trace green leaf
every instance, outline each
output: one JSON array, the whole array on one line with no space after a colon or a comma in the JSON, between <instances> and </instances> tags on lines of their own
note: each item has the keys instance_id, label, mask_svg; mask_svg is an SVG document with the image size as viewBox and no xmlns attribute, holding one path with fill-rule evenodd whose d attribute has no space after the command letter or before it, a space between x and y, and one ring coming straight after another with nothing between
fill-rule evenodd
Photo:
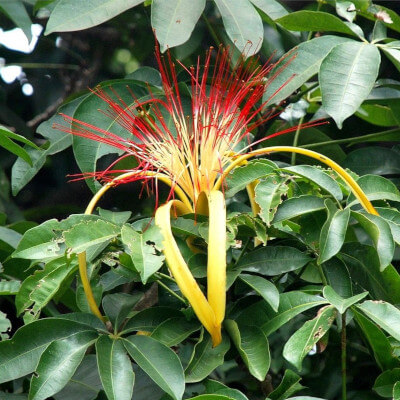
<instances>
[{"instance_id":1,"label":"green leaf","mask_svg":"<svg viewBox=\"0 0 400 400\"><path fill-rule=\"evenodd\" d=\"M312 320L308 321L289 338L284 347L283 352L283 357L292 364L300 371L302 367L302 361L305 357L312 349L315 344L322 338L332 325L336 315L336 309L332 306L327 306L319 310L318 315Z\"/></svg>"},{"instance_id":2,"label":"green leaf","mask_svg":"<svg viewBox=\"0 0 400 400\"><path fill-rule=\"evenodd\" d=\"M108 335L103 335L96 341L96 349L98 369L101 381L108 400L131 400L135 376L133 372L131 362L122 343L122 341L118 339L111 339Z\"/></svg>"},{"instance_id":3,"label":"green leaf","mask_svg":"<svg viewBox=\"0 0 400 400\"><path fill-rule=\"evenodd\" d=\"M76 263L67 262L66 258L62 257L51 261L46 264L43 270L39 270L24 280L18 293L15 299L15 303L18 314L24 313L24 319L25 323L31 322L39 317L40 312L57 293L65 280L75 271L77 267Z\"/></svg>"},{"instance_id":4,"label":"green leaf","mask_svg":"<svg viewBox=\"0 0 400 400\"><path fill-rule=\"evenodd\" d=\"M339 295L331 286L325 286L323 290L323 295L329 302L332 305L338 310L340 314L343 314L348 308L361 300L367 296L369 292L364 292L356 295L349 298L344 298Z\"/></svg>"},{"instance_id":5,"label":"green leaf","mask_svg":"<svg viewBox=\"0 0 400 400\"><path fill-rule=\"evenodd\" d=\"M353 294L352 285L350 275L345 263L340 259L335 257L322 264L323 271L326 277L328 284L333 287L336 292L343 297L351 297Z\"/></svg>"},{"instance_id":6,"label":"green leaf","mask_svg":"<svg viewBox=\"0 0 400 400\"><path fill-rule=\"evenodd\" d=\"M332 49L322 62L319 74L319 80L321 88L322 100L322 104L325 111L333 118L340 129L344 120L353 114L367 97L372 89L378 74L380 63L380 53L376 46L359 42L340 43ZM340 64L340 68L336 67Z\"/></svg>"},{"instance_id":7,"label":"green leaf","mask_svg":"<svg viewBox=\"0 0 400 400\"><path fill-rule=\"evenodd\" d=\"M337 17L331 14L324 12L304 10L293 12L274 21L287 29L293 31L327 31L344 33L350 35L355 36L354 32L341 20Z\"/></svg>"},{"instance_id":8,"label":"green leaf","mask_svg":"<svg viewBox=\"0 0 400 400\"><path fill-rule=\"evenodd\" d=\"M243 213L235 215L227 220L227 226L229 231L234 232L236 238L240 236L256 238L256 237L263 242L264 246L267 242L268 237L267 234L267 229L264 223L258 218L251 215L247 213Z\"/></svg>"},{"instance_id":9,"label":"green leaf","mask_svg":"<svg viewBox=\"0 0 400 400\"><path fill-rule=\"evenodd\" d=\"M280 302L278 312L271 315L270 320L264 324L261 328L267 336L274 332L286 323L293 319L297 315L305 311L320 305L327 304L327 302L324 298L297 291L293 291L280 294Z\"/></svg>"},{"instance_id":10,"label":"green leaf","mask_svg":"<svg viewBox=\"0 0 400 400\"><path fill-rule=\"evenodd\" d=\"M370 292L371 297L378 299L382 299L396 303L400 303L400 276L394 267L390 265L383 271L380 270L380 261L376 251L373 247L353 242L344 244L341 251L340 256L348 269L353 282L360 290Z\"/></svg>"},{"instance_id":11,"label":"green leaf","mask_svg":"<svg viewBox=\"0 0 400 400\"><path fill-rule=\"evenodd\" d=\"M393 389L393 400L400 400L400 381L398 381L394 384Z\"/></svg>"},{"instance_id":12,"label":"green leaf","mask_svg":"<svg viewBox=\"0 0 400 400\"><path fill-rule=\"evenodd\" d=\"M174 317L167 320L158 325L156 329L152 332L151 337L155 339L169 347L175 346L180 343L185 339L191 334L196 331L200 329L200 324L196 321L188 321L184 318L180 317Z\"/></svg>"},{"instance_id":13,"label":"green leaf","mask_svg":"<svg viewBox=\"0 0 400 400\"><path fill-rule=\"evenodd\" d=\"M122 211L117 212L104 209L103 209L99 207L98 210L100 218L101 217L108 221L113 223L117 225L122 225L126 223L130 218L132 214L132 212L128 211Z\"/></svg>"},{"instance_id":14,"label":"green leaf","mask_svg":"<svg viewBox=\"0 0 400 400\"><path fill-rule=\"evenodd\" d=\"M360 328L366 341L373 353L373 355L379 367L383 370L391 369L400 366L400 363L398 359L393 356L393 349L388 339L379 327L359 312L353 306L352 310L355 320Z\"/></svg>"},{"instance_id":15,"label":"green leaf","mask_svg":"<svg viewBox=\"0 0 400 400\"><path fill-rule=\"evenodd\" d=\"M120 234L120 227L109 222L100 219L96 221L86 221L78 223L69 230L64 231L63 235L65 239L66 246L74 253L80 253L87 250L90 247L101 243L108 242Z\"/></svg>"},{"instance_id":16,"label":"green leaf","mask_svg":"<svg viewBox=\"0 0 400 400\"><path fill-rule=\"evenodd\" d=\"M22 159L31 166L32 166L32 161L30 156L28 152L23 148L11 140L4 132L8 132L4 128L0 126L0 147L2 147L8 151L21 158Z\"/></svg>"},{"instance_id":17,"label":"green leaf","mask_svg":"<svg viewBox=\"0 0 400 400\"><path fill-rule=\"evenodd\" d=\"M400 368L395 368L389 371L385 371L379 375L375 381L373 388L380 396L385 397L392 397L394 386L396 383L400 381Z\"/></svg>"},{"instance_id":18,"label":"green leaf","mask_svg":"<svg viewBox=\"0 0 400 400\"><path fill-rule=\"evenodd\" d=\"M281 5L278 1L274 0L250 0L255 6L261 10L269 17L273 20L274 20L288 14L288 12L283 5Z\"/></svg>"},{"instance_id":19,"label":"green leaf","mask_svg":"<svg viewBox=\"0 0 400 400\"><path fill-rule=\"evenodd\" d=\"M55 32L61 32L81 30L89 28L100 24L112 18L128 9L133 7L143 2L145 0L92 0L89 2L82 2L78 0L59 0L51 14L46 27L45 35Z\"/></svg>"},{"instance_id":20,"label":"green leaf","mask_svg":"<svg viewBox=\"0 0 400 400\"><path fill-rule=\"evenodd\" d=\"M60 245L55 238L54 230L58 229L58 221L55 219L51 219L38 226L32 228L25 232L15 251L12 255L13 258L23 258L33 260L44 260L56 257L61 255L64 253L64 249Z\"/></svg>"},{"instance_id":21,"label":"green leaf","mask_svg":"<svg viewBox=\"0 0 400 400\"><path fill-rule=\"evenodd\" d=\"M296 248L285 246L270 246L268 247L263 247L246 254L242 257L237 265L237 268L243 271L259 273L268 276L273 276L299 269L311 261L311 258Z\"/></svg>"},{"instance_id":22,"label":"green leaf","mask_svg":"<svg viewBox=\"0 0 400 400\"><path fill-rule=\"evenodd\" d=\"M376 207L376 209L381 217L384 218L389 225L392 233L393 238L396 243L400 245L400 212L395 209L384 208Z\"/></svg>"},{"instance_id":23,"label":"green leaf","mask_svg":"<svg viewBox=\"0 0 400 400\"><path fill-rule=\"evenodd\" d=\"M70 337L72 335L82 332L96 332L88 326L74 321L58 318L53 319L42 319L29 324L22 327L16 332L11 340L0 342L0 383L6 382L26 375L34 371L43 352L51 342Z\"/></svg>"},{"instance_id":24,"label":"green leaf","mask_svg":"<svg viewBox=\"0 0 400 400\"><path fill-rule=\"evenodd\" d=\"M21 0L14 0L12 1L3 1L0 5L0 10L12 20L18 27L22 29L27 38L29 43L32 39L31 27L32 23L24 5Z\"/></svg>"},{"instance_id":25,"label":"green leaf","mask_svg":"<svg viewBox=\"0 0 400 400\"><path fill-rule=\"evenodd\" d=\"M266 176L279 167L274 163L268 160L259 159L261 160L252 160L246 164L242 166L233 169L228 175L225 181L227 187L225 193L225 197L231 197L241 190L245 189L246 186L256 180Z\"/></svg>"},{"instance_id":26,"label":"green leaf","mask_svg":"<svg viewBox=\"0 0 400 400\"><path fill-rule=\"evenodd\" d=\"M209 379L207 379L204 383L206 389L206 393L209 394L214 394L227 396L235 400L248 400L248 398L241 392L239 390L230 388L226 386L222 383L215 380Z\"/></svg>"},{"instance_id":27,"label":"green leaf","mask_svg":"<svg viewBox=\"0 0 400 400\"><path fill-rule=\"evenodd\" d=\"M293 173L300 176L308 179L316 184L339 201L343 200L343 195L339 185L334 178L331 177L328 173L324 171L320 168L315 166L301 165L297 165L299 166L294 166L282 168L281 171Z\"/></svg>"},{"instance_id":28,"label":"green leaf","mask_svg":"<svg viewBox=\"0 0 400 400\"><path fill-rule=\"evenodd\" d=\"M328 212L328 217L321 230L320 237L320 243L319 245L320 249L317 263L321 264L329 260L339 252L344 242L350 215L350 209L338 210L334 204L328 199L324 202Z\"/></svg>"},{"instance_id":29,"label":"green leaf","mask_svg":"<svg viewBox=\"0 0 400 400\"><path fill-rule=\"evenodd\" d=\"M13 295L17 294L20 289L21 283L20 281L16 280L9 280L11 281L5 280L0 280L0 295Z\"/></svg>"},{"instance_id":30,"label":"green leaf","mask_svg":"<svg viewBox=\"0 0 400 400\"><path fill-rule=\"evenodd\" d=\"M262 277L255 275L244 274L240 274L240 279L248 285L264 298L274 311L278 311L279 301L279 292L275 285Z\"/></svg>"},{"instance_id":31,"label":"green leaf","mask_svg":"<svg viewBox=\"0 0 400 400\"><path fill-rule=\"evenodd\" d=\"M380 269L383 270L390 264L393 258L395 248L395 244L392 235L391 230L387 222L382 217L370 214L359 213L352 210L351 215L356 219L371 238L377 251L380 262Z\"/></svg>"},{"instance_id":32,"label":"green leaf","mask_svg":"<svg viewBox=\"0 0 400 400\"><path fill-rule=\"evenodd\" d=\"M57 400L92 400L96 399L99 393L103 388L99 377L97 368L96 355L92 354L84 356L82 363L78 367L72 378L62 390L53 396Z\"/></svg>"},{"instance_id":33,"label":"green leaf","mask_svg":"<svg viewBox=\"0 0 400 400\"><path fill-rule=\"evenodd\" d=\"M261 329L255 326L240 326L240 329L236 322L232 320L225 320L224 325L228 332L243 361L249 369L250 374L260 381L264 380L269 369L271 360L268 341Z\"/></svg>"},{"instance_id":34,"label":"green leaf","mask_svg":"<svg viewBox=\"0 0 400 400\"><path fill-rule=\"evenodd\" d=\"M146 336L134 335L122 340L128 352L141 369L145 371L155 383L172 397L177 400L181 399L184 391L185 381L182 366L178 357L173 351L153 338Z\"/></svg>"},{"instance_id":35,"label":"green leaf","mask_svg":"<svg viewBox=\"0 0 400 400\"><path fill-rule=\"evenodd\" d=\"M158 326L162 323L170 318L179 316L181 314L176 309L168 307L164 307L154 307L148 308L137 313L128 321L124 327L123 333L125 334L134 331L141 331L152 332Z\"/></svg>"},{"instance_id":36,"label":"green leaf","mask_svg":"<svg viewBox=\"0 0 400 400\"><path fill-rule=\"evenodd\" d=\"M187 400L235 400L234 398L220 394L204 394L198 396L192 397L189 399Z\"/></svg>"},{"instance_id":37,"label":"green leaf","mask_svg":"<svg viewBox=\"0 0 400 400\"><path fill-rule=\"evenodd\" d=\"M112 325L114 329L114 333L116 333L123 322L128 315L133 309L134 307L143 296L142 292L131 295L124 293L112 293L114 294L109 294L104 297L102 302L103 308Z\"/></svg>"},{"instance_id":38,"label":"green leaf","mask_svg":"<svg viewBox=\"0 0 400 400\"><path fill-rule=\"evenodd\" d=\"M369 300L355 306L359 309L379 326L397 340L400 340L400 310L391 304L383 301L375 301Z\"/></svg>"},{"instance_id":39,"label":"green leaf","mask_svg":"<svg viewBox=\"0 0 400 400\"><path fill-rule=\"evenodd\" d=\"M260 210L259 214L265 223L269 226L277 211L278 206L282 201L282 196L286 195L288 191L289 187L286 183L287 178L274 175L270 175L263 179L256 185L255 190L255 199L256 203L260 206Z\"/></svg>"},{"instance_id":40,"label":"green leaf","mask_svg":"<svg viewBox=\"0 0 400 400\"><path fill-rule=\"evenodd\" d=\"M4 227L0 226L0 241L2 241L6 243L15 249L20 241L22 237L23 236L19 233L11 229Z\"/></svg>"},{"instance_id":41,"label":"green leaf","mask_svg":"<svg viewBox=\"0 0 400 400\"><path fill-rule=\"evenodd\" d=\"M72 134L61 132L53 128L53 124L61 124L68 126L61 115L58 113L48 120L40 124L36 132L49 141L45 149L37 150L26 148L32 160L33 164L31 167L21 159L17 159L12 168L12 191L13 195L17 195L22 188L35 176L45 163L47 156L55 154L69 147L72 143ZM86 96L82 96L74 100L61 106L58 111L69 115L72 114L77 107L83 100Z\"/></svg>"},{"instance_id":42,"label":"green leaf","mask_svg":"<svg viewBox=\"0 0 400 400\"><path fill-rule=\"evenodd\" d=\"M157 272L162 267L164 260L164 256L160 253L163 247L162 242L163 240L161 232L157 226L150 226L143 234L136 231L129 225L123 225L121 233L121 240L127 247L133 263L136 269L140 274L143 283L145 284L150 276Z\"/></svg>"},{"instance_id":43,"label":"green leaf","mask_svg":"<svg viewBox=\"0 0 400 400\"><path fill-rule=\"evenodd\" d=\"M268 396L270 400L284 400L293 394L300 390L301 390L305 387L300 384L301 377L291 370L286 369L282 380L278 387L271 392Z\"/></svg>"},{"instance_id":44,"label":"green leaf","mask_svg":"<svg viewBox=\"0 0 400 400\"><path fill-rule=\"evenodd\" d=\"M247 0L236 0L233 2L226 0L214 0L222 17L223 23L229 37L241 53L248 57L257 53L261 47L264 35L262 20L260 16L251 3Z\"/></svg>"},{"instance_id":45,"label":"green leaf","mask_svg":"<svg viewBox=\"0 0 400 400\"><path fill-rule=\"evenodd\" d=\"M170 48L177 46L185 42L190 38L195 26L205 7L206 1L204 0L193 2L189 0L171 0L167 1L161 0L153 0L151 8L151 25L161 46L161 51L163 52Z\"/></svg>"},{"instance_id":46,"label":"green leaf","mask_svg":"<svg viewBox=\"0 0 400 400\"><path fill-rule=\"evenodd\" d=\"M212 346L211 337L203 331L198 342L196 344L188 365L185 370L185 379L187 383L193 383L202 381L205 378L216 368L224 363L224 357L230 347L230 340L224 335L221 344L214 348Z\"/></svg>"},{"instance_id":47,"label":"green leaf","mask_svg":"<svg viewBox=\"0 0 400 400\"><path fill-rule=\"evenodd\" d=\"M400 71L400 52L399 50L394 48L384 47L383 46L381 47L383 52L386 56L393 64L396 68L396 69Z\"/></svg>"},{"instance_id":48,"label":"green leaf","mask_svg":"<svg viewBox=\"0 0 400 400\"><path fill-rule=\"evenodd\" d=\"M273 80L268 84L262 100L266 102L266 106L279 103L290 95L304 83L313 76L318 73L321 63L334 46L344 42L350 42L349 39L336 36L326 35L327 36L318 37L300 44L292 49L289 54L285 54L278 63L278 66L271 71L271 76L275 76ZM290 54L297 55L293 58L290 58ZM282 70L282 65L285 68Z\"/></svg>"},{"instance_id":49,"label":"green leaf","mask_svg":"<svg viewBox=\"0 0 400 400\"><path fill-rule=\"evenodd\" d=\"M383 200L383 199L395 201L400 203L400 193L395 184L389 180L383 177L374 175L366 175L357 179L357 182L361 188L367 196L370 201L377 200ZM356 200L354 195L351 193L347 201L347 206L350 207L359 202Z\"/></svg>"},{"instance_id":50,"label":"green leaf","mask_svg":"<svg viewBox=\"0 0 400 400\"><path fill-rule=\"evenodd\" d=\"M35 371L37 373L32 377L31 382L29 396L29 400L45 400L61 390L68 382L75 372L82 360L88 347L93 343L97 337L97 332L82 332L76 333L64 339L57 340L51 343L42 354Z\"/></svg>"},{"instance_id":51,"label":"green leaf","mask_svg":"<svg viewBox=\"0 0 400 400\"><path fill-rule=\"evenodd\" d=\"M372 124L379 126L389 127L397 125L396 120L391 108L383 105L377 104L363 104L356 113L356 116Z\"/></svg>"},{"instance_id":52,"label":"green leaf","mask_svg":"<svg viewBox=\"0 0 400 400\"><path fill-rule=\"evenodd\" d=\"M10 320L8 319L6 314L0 311L0 341L8 338L8 333L11 329L12 327Z\"/></svg>"},{"instance_id":53,"label":"green leaf","mask_svg":"<svg viewBox=\"0 0 400 400\"><path fill-rule=\"evenodd\" d=\"M272 222L274 224L286 220L297 217L301 215L311 213L325 208L325 206L323 198L311 195L304 195L297 197L293 197L283 202L278 208L274 218Z\"/></svg>"}]
</instances>

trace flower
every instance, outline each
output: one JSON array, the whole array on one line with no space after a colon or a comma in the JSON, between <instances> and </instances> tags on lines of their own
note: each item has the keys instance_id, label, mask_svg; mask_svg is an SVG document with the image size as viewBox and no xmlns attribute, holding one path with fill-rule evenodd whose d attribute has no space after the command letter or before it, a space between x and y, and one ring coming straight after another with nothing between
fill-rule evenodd
<instances>
[{"instance_id":1,"label":"flower","mask_svg":"<svg viewBox=\"0 0 400 400\"><path fill-rule=\"evenodd\" d=\"M109 92L99 87L93 91L109 106L104 112L130 133L131 137L127 139L92 125L63 115L72 128L57 125L59 129L113 146L125 153L120 157L133 156L137 161L137 167L129 171L113 170L118 160L104 171L83 175L83 177L95 177L108 183L97 193L85 212L91 213L98 199L112 186L125 182L154 179L163 181L171 186L170 198L176 194L179 200L171 200L156 209L155 222L164 237L163 250L168 266L182 293L189 301L198 318L211 335L214 347L221 342L221 325L225 315L226 257L226 219L225 200L220 188L228 172L251 157L278 151L297 152L316 158L334 168L352 188L363 205L369 202L351 177L334 162L319 154L308 150L285 146L251 150L251 131L260 126L275 115L265 111L265 103L261 100L266 88L291 59L278 66L268 63L262 66L257 58L241 59L234 64L228 48L220 47L216 52L211 48L207 53L203 66L198 59L196 67L187 68L179 63L191 79L191 96L190 105L182 95L175 66L169 53L164 58L156 47L156 56L161 75L163 95L158 95L148 86L150 97L145 100L134 99L133 105L129 107L112 88ZM176 215L194 212L209 215L209 228L207 264L207 298L201 290L182 256L171 231L170 217L171 211ZM85 254L79 254L79 268L86 295L92 311L101 318L101 314L94 300L87 276ZM296 130L297 126L267 136L253 145L272 137ZM246 140L248 144L238 151L239 144ZM319 121L301 127L320 125Z\"/></svg>"}]
</instances>

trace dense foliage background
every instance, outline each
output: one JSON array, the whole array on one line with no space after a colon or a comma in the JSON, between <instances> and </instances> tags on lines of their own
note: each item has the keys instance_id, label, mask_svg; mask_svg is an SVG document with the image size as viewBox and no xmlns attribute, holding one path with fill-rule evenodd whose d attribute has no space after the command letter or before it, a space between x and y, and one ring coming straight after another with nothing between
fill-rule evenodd
<instances>
[{"instance_id":1,"label":"dense foliage background","mask_svg":"<svg viewBox=\"0 0 400 400\"><path fill-rule=\"evenodd\" d=\"M397 1L343 0L312 1L226 0L111 0L0 0L0 228L0 399L130 399L145 399L194 398L206 400L285 399L400 399L400 277L399 273L400 205L400 6ZM159 232L151 225L155 198L144 195L139 183L119 187L105 196L95 217L81 215L100 184L92 179L70 183L67 175L104 169L115 157L115 149L55 130L53 124L64 123L56 110L107 129L111 122L96 110L104 108L101 100L87 89L99 84L124 96L128 85L138 97L145 97L148 85L161 92L154 52L155 42L154 30L162 52L169 48L172 56L187 66L194 65L210 46L229 45L235 57L257 54L262 62L293 58L268 87L264 99L277 116L253 132L255 139L319 118L327 119L330 124L292 132L268 141L267 145L295 145L318 151L350 170L380 213L380 218L364 213L339 177L315 162L299 155L271 155L268 161L256 160L236 170L227 180L228 224L228 308L223 343L215 349L163 264ZM206 255L192 253L184 240L191 236L203 250L206 246L208 223L194 216L176 219L172 227L182 252L196 278L204 284ZM77 273L76 252L88 251L90 273L95 295L108 319L107 326L90 314ZM260 216L253 217L244 187L256 179L261 180L256 189L256 200L261 208ZM15 50L16 36L7 36L17 25L36 45L24 51ZM179 75L182 91L190 84L182 71ZM268 245L255 247L252 237ZM128 169L133 165L128 158L121 168ZM6 341L22 326L12 341Z\"/></svg>"}]
</instances>

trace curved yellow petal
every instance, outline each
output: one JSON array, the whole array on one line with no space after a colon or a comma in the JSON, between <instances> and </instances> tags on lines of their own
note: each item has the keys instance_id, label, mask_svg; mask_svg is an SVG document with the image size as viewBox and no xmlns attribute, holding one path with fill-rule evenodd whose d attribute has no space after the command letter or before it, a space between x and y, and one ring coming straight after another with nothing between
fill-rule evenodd
<instances>
[{"instance_id":1,"label":"curved yellow petal","mask_svg":"<svg viewBox=\"0 0 400 400\"><path fill-rule=\"evenodd\" d=\"M213 189L208 196L209 218L208 251L207 274L207 295L209 304L214 311L217 324L221 324L225 316L226 296L226 213L225 200L222 192Z\"/></svg>"},{"instance_id":2,"label":"curved yellow petal","mask_svg":"<svg viewBox=\"0 0 400 400\"><path fill-rule=\"evenodd\" d=\"M171 230L170 216L172 208L180 207L183 203L176 200L171 200L166 204L158 208L155 215L155 223L159 228L164 238L163 242L164 250L163 249L167 264L179 287L182 293L189 301L192 306L195 313L200 321L211 335L214 347L221 343L221 327L217 325L214 312L190 271L178 247Z\"/></svg>"}]
</instances>

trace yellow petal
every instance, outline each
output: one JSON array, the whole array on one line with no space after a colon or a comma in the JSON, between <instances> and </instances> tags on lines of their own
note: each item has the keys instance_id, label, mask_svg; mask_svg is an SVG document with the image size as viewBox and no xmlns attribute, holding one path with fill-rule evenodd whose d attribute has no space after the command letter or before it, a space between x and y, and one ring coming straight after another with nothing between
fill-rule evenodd
<instances>
[{"instance_id":1,"label":"yellow petal","mask_svg":"<svg viewBox=\"0 0 400 400\"><path fill-rule=\"evenodd\" d=\"M222 192L215 190L210 192L208 199L209 201L209 224L208 247L207 280L207 294L209 303L215 314L217 324L221 324L225 316L226 296L226 213L225 200Z\"/></svg>"},{"instance_id":2,"label":"yellow petal","mask_svg":"<svg viewBox=\"0 0 400 400\"><path fill-rule=\"evenodd\" d=\"M189 301L195 313L200 321L211 335L214 347L221 342L221 328L217 326L214 312L190 271L179 249L171 231L170 215L173 206L178 212L182 210L182 202L176 200L172 200L157 209L155 216L155 223L160 229L163 236L164 255L168 266L177 283L178 286L182 293Z\"/></svg>"}]
</instances>

